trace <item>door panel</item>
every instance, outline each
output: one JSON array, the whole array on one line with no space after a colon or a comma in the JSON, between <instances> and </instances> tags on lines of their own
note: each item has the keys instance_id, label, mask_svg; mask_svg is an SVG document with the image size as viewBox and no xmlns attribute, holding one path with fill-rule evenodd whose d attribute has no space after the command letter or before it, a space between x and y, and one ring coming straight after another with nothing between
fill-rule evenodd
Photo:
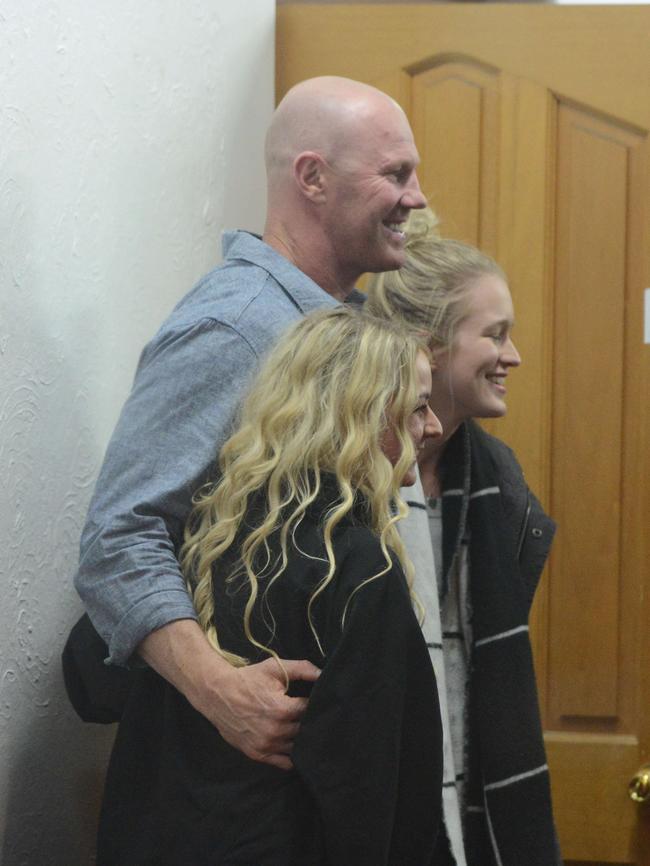
<instances>
[{"instance_id":1,"label":"door panel","mask_svg":"<svg viewBox=\"0 0 650 866\"><path fill-rule=\"evenodd\" d=\"M420 173L420 182L423 190L444 221L442 229L446 235L463 238L495 254L497 229L496 217L498 174L498 113L499 109L498 74L496 70L478 64L467 58L441 63L414 75L412 79L411 115L419 146L423 153L436 154L436 159L423 161ZM439 118L443 112L446 119L444 127L440 125ZM449 141L457 142L455 147L449 148Z\"/></svg>"},{"instance_id":2,"label":"door panel","mask_svg":"<svg viewBox=\"0 0 650 866\"><path fill-rule=\"evenodd\" d=\"M586 719L599 727L612 727L635 684L621 676L626 633L630 631L629 617L635 614L622 606L620 581L629 578L621 572L621 492L624 488L622 444L626 436L623 413L625 377L625 317L627 258L627 228L640 212L635 199L641 191L628 188L628 165L636 150L644 145L643 137L627 131L613 120L594 117L586 110L560 104L558 110L558 135L555 346L554 350L552 499L554 514L562 528L553 556L554 590L550 616L563 640L550 646L549 672L554 685L548 716L554 727L565 717Z\"/></svg>"},{"instance_id":3,"label":"door panel","mask_svg":"<svg viewBox=\"0 0 650 866\"><path fill-rule=\"evenodd\" d=\"M410 116L422 159L421 185L442 219L442 233L475 243L496 257L509 275L517 316L514 338L525 364L509 379L509 415L485 425L514 447L530 483L560 525L550 563L535 601L531 625L558 827L564 855L569 861L650 865L650 810L631 803L626 784L640 765L650 759L650 348L642 342L643 289L650 286L650 195L648 131L650 127L650 8L474 4L452 5L280 5L277 20L277 97L296 81L318 74L342 74L375 84L398 100Z\"/></svg>"}]
</instances>

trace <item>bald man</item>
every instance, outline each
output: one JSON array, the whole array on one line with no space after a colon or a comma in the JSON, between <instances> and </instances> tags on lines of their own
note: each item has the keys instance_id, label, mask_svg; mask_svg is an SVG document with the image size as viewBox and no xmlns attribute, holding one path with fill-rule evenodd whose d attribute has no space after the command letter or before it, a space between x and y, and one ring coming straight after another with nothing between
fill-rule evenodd
<instances>
[{"instance_id":1,"label":"bald man","mask_svg":"<svg viewBox=\"0 0 650 866\"><path fill-rule=\"evenodd\" d=\"M290 751L306 702L304 698L286 696L281 672L274 659L236 670L213 651L201 629L176 558L194 491L209 477L243 391L260 358L288 325L311 310L345 301L361 273L399 268L404 258L403 226L411 209L426 205L416 175L418 155L406 115L392 99L374 88L346 79L327 77L306 81L291 89L277 108L268 131L265 153L268 178L268 214L262 239L243 231L224 234L224 263L202 279L178 305L142 353L132 390L109 445L82 536L80 564L75 583L94 624L108 646L108 664L122 666L144 661L169 681L218 729L224 739L253 759L290 770ZM291 679L313 681L320 672L306 660L288 660L284 663Z\"/></svg>"}]
</instances>

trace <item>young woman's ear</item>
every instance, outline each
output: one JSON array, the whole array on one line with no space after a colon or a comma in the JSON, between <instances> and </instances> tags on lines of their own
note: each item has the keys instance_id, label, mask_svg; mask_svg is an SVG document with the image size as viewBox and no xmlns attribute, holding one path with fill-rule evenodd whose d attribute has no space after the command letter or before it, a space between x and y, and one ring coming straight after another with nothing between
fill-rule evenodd
<instances>
[{"instance_id":1,"label":"young woman's ear","mask_svg":"<svg viewBox=\"0 0 650 866\"><path fill-rule=\"evenodd\" d=\"M293 169L296 182L302 194L307 198L315 203L319 203L325 200L326 187L325 166L323 159L317 152L306 151L299 154L294 161Z\"/></svg>"}]
</instances>

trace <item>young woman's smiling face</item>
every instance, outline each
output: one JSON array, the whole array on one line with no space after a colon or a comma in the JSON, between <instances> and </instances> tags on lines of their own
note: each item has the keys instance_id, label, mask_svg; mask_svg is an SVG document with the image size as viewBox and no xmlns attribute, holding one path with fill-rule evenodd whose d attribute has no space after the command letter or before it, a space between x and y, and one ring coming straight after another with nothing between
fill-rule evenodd
<instances>
[{"instance_id":1,"label":"young woman's smiling face","mask_svg":"<svg viewBox=\"0 0 650 866\"><path fill-rule=\"evenodd\" d=\"M465 303L465 315L456 327L451 349L442 349L434 354L436 365L433 375L431 403L442 422L445 433L454 429L462 422L473 417L483 418L503 416L506 411L506 380L510 368L518 366L522 362L511 338L514 316L512 301L508 287L500 276L488 273L475 278L468 287Z\"/></svg>"}]
</instances>

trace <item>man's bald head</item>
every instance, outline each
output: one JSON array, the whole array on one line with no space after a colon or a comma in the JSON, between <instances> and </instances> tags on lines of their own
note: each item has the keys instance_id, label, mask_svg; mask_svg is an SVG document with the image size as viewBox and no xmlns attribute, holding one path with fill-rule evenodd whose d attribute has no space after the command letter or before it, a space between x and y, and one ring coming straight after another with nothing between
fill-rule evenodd
<instances>
[{"instance_id":1,"label":"man's bald head","mask_svg":"<svg viewBox=\"0 0 650 866\"><path fill-rule=\"evenodd\" d=\"M384 123L401 122L408 129L408 122L400 106L385 93L369 85L342 77L324 76L302 81L289 90L276 109L267 133L265 149L266 166L270 181L281 180L282 175L291 171L295 159L302 152L315 151L331 163L341 156L348 155L361 145L359 138L368 122L376 124L382 117Z\"/></svg>"}]
</instances>

